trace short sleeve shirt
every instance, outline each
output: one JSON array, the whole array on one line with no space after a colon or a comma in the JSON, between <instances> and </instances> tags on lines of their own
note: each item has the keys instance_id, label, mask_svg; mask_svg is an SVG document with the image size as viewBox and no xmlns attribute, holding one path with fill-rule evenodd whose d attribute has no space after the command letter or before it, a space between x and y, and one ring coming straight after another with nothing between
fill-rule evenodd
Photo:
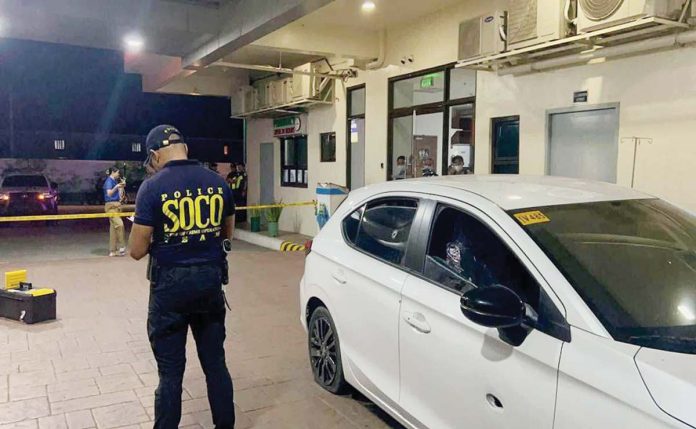
<instances>
[{"instance_id":1,"label":"short sleeve shirt","mask_svg":"<svg viewBox=\"0 0 696 429\"><path fill-rule=\"evenodd\" d=\"M104 202L120 202L120 195L118 191L114 192L110 197L107 191L113 189L118 183L116 180L109 176L106 180L103 187L104 193Z\"/></svg>"},{"instance_id":2,"label":"short sleeve shirt","mask_svg":"<svg viewBox=\"0 0 696 429\"><path fill-rule=\"evenodd\" d=\"M193 160L170 161L162 170L144 182L140 188L137 197L134 223L155 228L150 253L161 265L185 265L220 261L224 256L222 241L225 237L223 231L226 218L235 214L234 198L231 191L222 177Z\"/></svg>"}]
</instances>

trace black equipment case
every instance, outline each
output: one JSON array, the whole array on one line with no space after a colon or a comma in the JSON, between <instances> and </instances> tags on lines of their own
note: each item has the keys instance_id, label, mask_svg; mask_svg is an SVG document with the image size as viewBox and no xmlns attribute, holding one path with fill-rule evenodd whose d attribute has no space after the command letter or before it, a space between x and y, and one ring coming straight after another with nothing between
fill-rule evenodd
<instances>
[{"instance_id":1,"label":"black equipment case","mask_svg":"<svg viewBox=\"0 0 696 429\"><path fill-rule=\"evenodd\" d=\"M0 289L0 317L22 321L27 324L32 324L44 321L56 319L56 302L57 294L55 291L49 294L38 296L34 296L28 293L14 292Z\"/></svg>"}]
</instances>

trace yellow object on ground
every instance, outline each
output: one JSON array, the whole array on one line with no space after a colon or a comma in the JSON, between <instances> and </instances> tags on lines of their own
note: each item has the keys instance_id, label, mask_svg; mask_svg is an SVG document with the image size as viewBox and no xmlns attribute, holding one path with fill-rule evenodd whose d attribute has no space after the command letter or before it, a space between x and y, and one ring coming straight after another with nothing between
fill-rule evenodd
<instances>
[{"instance_id":1,"label":"yellow object on ground","mask_svg":"<svg viewBox=\"0 0 696 429\"><path fill-rule=\"evenodd\" d=\"M19 289L20 282L27 282L27 270L17 270L19 271L5 272L5 280L4 289L10 290L11 289Z\"/></svg>"},{"instance_id":2,"label":"yellow object on ground","mask_svg":"<svg viewBox=\"0 0 696 429\"><path fill-rule=\"evenodd\" d=\"M304 245L299 244L288 241L284 241L281 245L280 250L284 252L300 251L304 251L306 250Z\"/></svg>"},{"instance_id":3,"label":"yellow object on ground","mask_svg":"<svg viewBox=\"0 0 696 429\"><path fill-rule=\"evenodd\" d=\"M37 297L47 295L54 294L56 290L44 288L42 289L33 289L26 292L34 297Z\"/></svg>"}]
</instances>

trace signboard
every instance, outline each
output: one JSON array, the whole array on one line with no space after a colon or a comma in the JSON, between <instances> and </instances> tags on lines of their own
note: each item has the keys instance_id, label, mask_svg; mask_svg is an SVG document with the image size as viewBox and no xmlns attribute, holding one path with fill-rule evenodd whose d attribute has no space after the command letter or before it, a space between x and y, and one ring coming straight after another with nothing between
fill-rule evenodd
<instances>
[{"instance_id":1,"label":"signboard","mask_svg":"<svg viewBox=\"0 0 696 429\"><path fill-rule=\"evenodd\" d=\"M584 103L588 101L588 91L575 91L573 95L573 102L576 103Z\"/></svg>"},{"instance_id":2,"label":"signboard","mask_svg":"<svg viewBox=\"0 0 696 429\"><path fill-rule=\"evenodd\" d=\"M421 88L426 89L424 88L429 88L434 86L434 77L432 76L428 76L421 78L420 85Z\"/></svg>"},{"instance_id":3,"label":"signboard","mask_svg":"<svg viewBox=\"0 0 696 429\"><path fill-rule=\"evenodd\" d=\"M284 137L296 135L305 133L302 130L304 125L300 117L301 116L294 116L292 117L286 117L282 118L274 119L273 123L274 137Z\"/></svg>"},{"instance_id":4,"label":"signboard","mask_svg":"<svg viewBox=\"0 0 696 429\"><path fill-rule=\"evenodd\" d=\"M350 133L351 139L351 143L359 143L359 140L358 125L356 120L351 120Z\"/></svg>"}]
</instances>

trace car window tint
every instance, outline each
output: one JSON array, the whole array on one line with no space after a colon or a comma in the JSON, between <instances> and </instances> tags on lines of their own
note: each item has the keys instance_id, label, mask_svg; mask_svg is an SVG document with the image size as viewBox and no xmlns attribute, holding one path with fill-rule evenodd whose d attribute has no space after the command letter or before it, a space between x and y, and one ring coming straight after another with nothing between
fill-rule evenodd
<instances>
[{"instance_id":1,"label":"car window tint","mask_svg":"<svg viewBox=\"0 0 696 429\"><path fill-rule=\"evenodd\" d=\"M343 220L342 227L344 236L346 240L355 245L359 226L362 216L363 206L361 208L353 212Z\"/></svg>"},{"instance_id":2,"label":"car window tint","mask_svg":"<svg viewBox=\"0 0 696 429\"><path fill-rule=\"evenodd\" d=\"M426 257L424 273L426 277L448 288L463 292L472 287L486 287L497 284L506 286L518 293L523 300L537 310L540 294L540 287L513 253L497 235L477 219L461 211L443 205L438 210L435 222L433 227Z\"/></svg>"},{"instance_id":3,"label":"car window tint","mask_svg":"<svg viewBox=\"0 0 696 429\"><path fill-rule=\"evenodd\" d=\"M389 199L370 203L366 205L363 211L355 245L362 250L381 259L394 264L401 264L407 246L411 228L417 209L417 201L413 200Z\"/></svg>"}]
</instances>

